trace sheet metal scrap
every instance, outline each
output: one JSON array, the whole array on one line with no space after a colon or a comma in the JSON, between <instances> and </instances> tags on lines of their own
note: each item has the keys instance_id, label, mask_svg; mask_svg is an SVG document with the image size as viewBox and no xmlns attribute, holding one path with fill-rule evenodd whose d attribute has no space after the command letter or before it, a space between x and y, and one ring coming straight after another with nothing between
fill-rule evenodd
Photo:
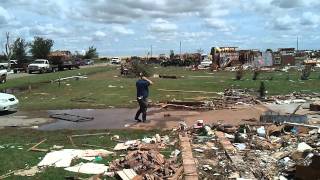
<instances>
[{"instance_id":1,"label":"sheet metal scrap","mask_svg":"<svg viewBox=\"0 0 320 180\"><path fill-rule=\"evenodd\" d=\"M61 113L63 114L51 114L50 117L51 118L62 120L74 122L83 122L90 121L94 120L94 117L88 117L76 115L74 115L66 113Z\"/></svg>"}]
</instances>

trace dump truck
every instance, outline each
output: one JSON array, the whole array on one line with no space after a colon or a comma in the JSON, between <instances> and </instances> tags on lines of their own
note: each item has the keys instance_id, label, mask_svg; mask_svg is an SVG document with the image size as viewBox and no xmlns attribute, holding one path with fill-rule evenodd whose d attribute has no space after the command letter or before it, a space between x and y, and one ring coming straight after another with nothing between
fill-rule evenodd
<instances>
[{"instance_id":1,"label":"dump truck","mask_svg":"<svg viewBox=\"0 0 320 180\"><path fill-rule=\"evenodd\" d=\"M59 71L66 69L70 69L69 70L76 68L79 69L79 65L72 56L70 51L54 51L49 54L48 59L50 62L50 64L55 65L57 66Z\"/></svg>"}]
</instances>

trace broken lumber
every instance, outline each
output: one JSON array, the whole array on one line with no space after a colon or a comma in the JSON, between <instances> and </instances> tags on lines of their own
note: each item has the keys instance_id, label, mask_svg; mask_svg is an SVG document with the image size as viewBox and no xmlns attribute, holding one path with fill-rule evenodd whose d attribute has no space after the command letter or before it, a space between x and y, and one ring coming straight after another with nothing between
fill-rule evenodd
<instances>
[{"instance_id":1,"label":"broken lumber","mask_svg":"<svg viewBox=\"0 0 320 180\"><path fill-rule=\"evenodd\" d=\"M157 89L158 91L171 92L176 92L191 93L195 93L210 94L220 94L218 92L214 92L202 91L191 91L179 90L175 90L161 89Z\"/></svg>"},{"instance_id":2,"label":"broken lumber","mask_svg":"<svg viewBox=\"0 0 320 180\"><path fill-rule=\"evenodd\" d=\"M65 80L72 79L76 78L74 79L87 79L87 77L85 76L69 76L71 77L60 78L52 81L55 82L59 82Z\"/></svg>"},{"instance_id":3,"label":"broken lumber","mask_svg":"<svg viewBox=\"0 0 320 180\"><path fill-rule=\"evenodd\" d=\"M220 144L225 151L229 154L233 154L237 151L236 149L226 137L225 138L224 132L218 131L216 131L215 134L217 137Z\"/></svg>"},{"instance_id":4,"label":"broken lumber","mask_svg":"<svg viewBox=\"0 0 320 180\"><path fill-rule=\"evenodd\" d=\"M305 124L299 123L285 122L283 124L296 126L300 126L312 128L320 128L320 126L314 125Z\"/></svg>"},{"instance_id":5,"label":"broken lumber","mask_svg":"<svg viewBox=\"0 0 320 180\"><path fill-rule=\"evenodd\" d=\"M44 139L38 143L27 150L28 151L36 149L38 150L40 149L35 148L38 146L47 140L48 139Z\"/></svg>"},{"instance_id":6,"label":"broken lumber","mask_svg":"<svg viewBox=\"0 0 320 180\"><path fill-rule=\"evenodd\" d=\"M179 167L176 171L176 172L173 176L168 179L170 180L178 180L179 178L182 174L183 170L183 166Z\"/></svg>"},{"instance_id":7,"label":"broken lumber","mask_svg":"<svg viewBox=\"0 0 320 180\"><path fill-rule=\"evenodd\" d=\"M93 136L106 135L110 135L110 133L96 133L92 134L87 134L75 135L71 135L71 137L80 137Z\"/></svg>"},{"instance_id":8,"label":"broken lumber","mask_svg":"<svg viewBox=\"0 0 320 180\"><path fill-rule=\"evenodd\" d=\"M172 79L177 79L177 76L171 75L159 75L159 78L163 78Z\"/></svg>"},{"instance_id":9,"label":"broken lumber","mask_svg":"<svg viewBox=\"0 0 320 180\"><path fill-rule=\"evenodd\" d=\"M244 168L246 163L245 163L242 157L236 154L236 149L229 140L225 137L224 133L220 131L216 131L215 134L217 137L220 144L225 151L226 154L233 164L234 167L239 170ZM251 170L246 170L247 173L242 176L251 179L255 179L255 177L252 172Z\"/></svg>"}]
</instances>

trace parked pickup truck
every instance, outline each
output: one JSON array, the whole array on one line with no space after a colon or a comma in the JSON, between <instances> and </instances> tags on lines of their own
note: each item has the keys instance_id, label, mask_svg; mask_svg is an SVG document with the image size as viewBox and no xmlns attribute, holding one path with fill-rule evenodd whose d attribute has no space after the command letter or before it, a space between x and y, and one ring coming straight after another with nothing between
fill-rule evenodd
<instances>
[{"instance_id":1,"label":"parked pickup truck","mask_svg":"<svg viewBox=\"0 0 320 180\"><path fill-rule=\"evenodd\" d=\"M8 67L8 62L2 62L4 63L0 63L0 69L7 69ZM18 61L16 60L10 60L11 67L12 66L18 64Z\"/></svg>"},{"instance_id":2,"label":"parked pickup truck","mask_svg":"<svg viewBox=\"0 0 320 180\"><path fill-rule=\"evenodd\" d=\"M7 74L7 70L5 69L0 69L0 83L5 83L6 81Z\"/></svg>"},{"instance_id":3,"label":"parked pickup truck","mask_svg":"<svg viewBox=\"0 0 320 180\"><path fill-rule=\"evenodd\" d=\"M44 59L38 59L32 62L32 63L28 65L28 73L31 74L33 72L45 73L46 72L55 72L58 68L58 66L56 65L52 65L48 60Z\"/></svg>"}]
</instances>

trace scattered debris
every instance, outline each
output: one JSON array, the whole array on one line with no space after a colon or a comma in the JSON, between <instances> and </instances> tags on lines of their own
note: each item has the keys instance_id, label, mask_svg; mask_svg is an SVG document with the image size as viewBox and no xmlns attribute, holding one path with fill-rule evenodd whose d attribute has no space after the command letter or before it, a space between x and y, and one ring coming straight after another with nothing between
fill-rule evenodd
<instances>
[{"instance_id":1,"label":"scattered debris","mask_svg":"<svg viewBox=\"0 0 320 180\"><path fill-rule=\"evenodd\" d=\"M54 82L58 82L71 79L76 79L77 80L82 79L86 79L89 77L85 76L71 76L69 77L61 78L51 81Z\"/></svg>"},{"instance_id":2,"label":"scattered debris","mask_svg":"<svg viewBox=\"0 0 320 180\"><path fill-rule=\"evenodd\" d=\"M168 160L165 159L164 156L157 151L153 150L145 151L137 150L135 151L131 151L123 158L117 159L111 162L110 166L110 170L113 171L117 171L129 168L133 169L136 173L144 177L145 178L157 178L164 179L169 177L175 174L176 170L178 169L172 161Z\"/></svg>"},{"instance_id":3,"label":"scattered debris","mask_svg":"<svg viewBox=\"0 0 320 180\"><path fill-rule=\"evenodd\" d=\"M14 170L14 175L19 176L34 176L38 173L42 172L42 171L39 167L35 166L32 167L28 169L23 169L15 171Z\"/></svg>"},{"instance_id":4,"label":"scattered debris","mask_svg":"<svg viewBox=\"0 0 320 180\"><path fill-rule=\"evenodd\" d=\"M54 151L46 154L46 155L38 165L40 167L50 166L59 167L68 167L70 166L73 159L82 158L80 159L90 160L94 160L96 155L97 156L105 157L113 153L109 151L100 149L101 150L89 150L68 149L64 149L59 151Z\"/></svg>"}]
</instances>

